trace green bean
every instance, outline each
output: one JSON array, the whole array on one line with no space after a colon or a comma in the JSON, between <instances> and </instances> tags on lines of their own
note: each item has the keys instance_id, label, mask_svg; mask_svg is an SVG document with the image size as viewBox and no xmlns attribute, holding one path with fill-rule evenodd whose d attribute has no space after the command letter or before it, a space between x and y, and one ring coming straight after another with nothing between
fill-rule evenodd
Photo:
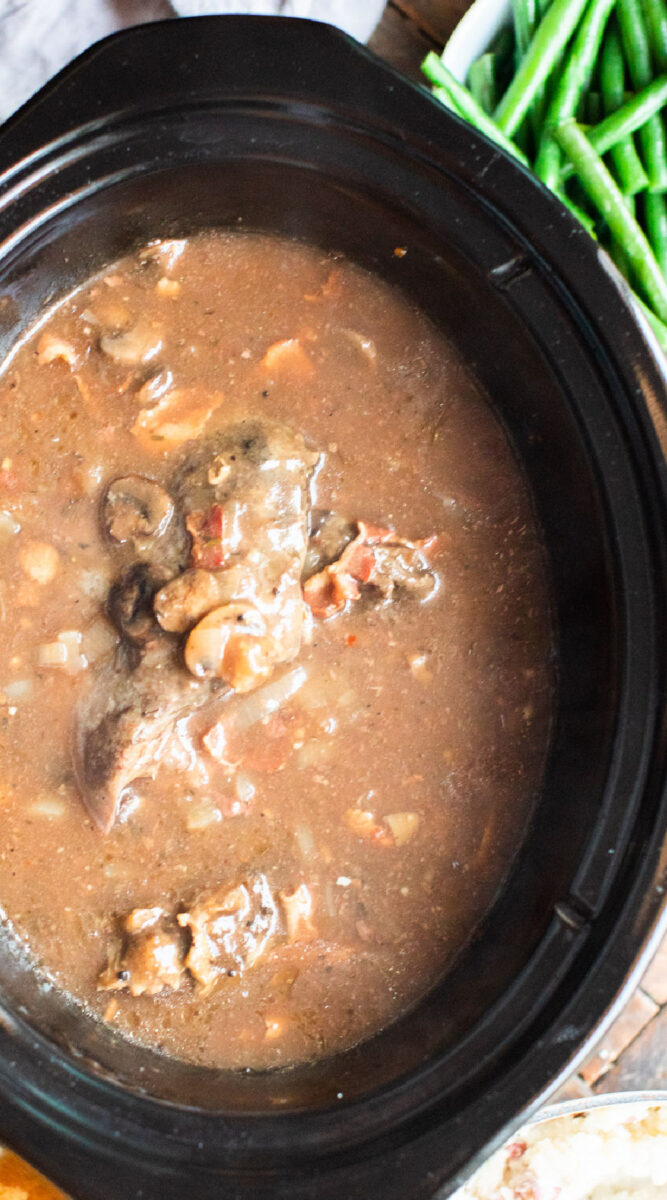
<instances>
[{"instance_id":1,"label":"green bean","mask_svg":"<svg viewBox=\"0 0 667 1200\"><path fill-rule=\"evenodd\" d=\"M572 120L558 127L555 133L560 145L572 164L584 190L607 224L611 235L623 248L628 258L637 286L660 319L667 322L667 282L661 273L645 234L626 206L624 198L602 160L596 153L582 129Z\"/></svg>"},{"instance_id":2,"label":"green bean","mask_svg":"<svg viewBox=\"0 0 667 1200\"><path fill-rule=\"evenodd\" d=\"M579 21L588 0L553 0L538 28L513 80L493 116L502 132L510 137L522 122L536 95L546 80Z\"/></svg>"},{"instance_id":3,"label":"green bean","mask_svg":"<svg viewBox=\"0 0 667 1200\"><path fill-rule=\"evenodd\" d=\"M515 72L519 68L521 61L529 47L542 14L538 9L537 0L512 0L513 24L515 35ZM537 147L539 140L543 111L543 100L538 92L524 120L514 133L514 139L524 151L528 148L529 143Z\"/></svg>"},{"instance_id":4,"label":"green bean","mask_svg":"<svg viewBox=\"0 0 667 1200\"><path fill-rule=\"evenodd\" d=\"M513 34L508 26L503 26L499 31L493 41L490 48L491 52L496 56L501 64L505 59L509 59L513 56L514 42Z\"/></svg>"},{"instance_id":5,"label":"green bean","mask_svg":"<svg viewBox=\"0 0 667 1200\"><path fill-rule=\"evenodd\" d=\"M587 129L587 137L598 154L603 155L617 146L621 140L641 127L649 117L658 112L667 104L667 75L657 77L647 88L634 96L618 109L597 124ZM567 178L571 173L571 168L566 168L563 172L563 177Z\"/></svg>"},{"instance_id":6,"label":"green bean","mask_svg":"<svg viewBox=\"0 0 667 1200\"><path fill-rule=\"evenodd\" d=\"M446 103L472 124L482 133L502 147L506 151L528 167L528 161L522 153L497 127L493 121L473 98L468 90L456 80L434 52L430 52L422 64L422 69L431 82L437 85L432 92L435 96Z\"/></svg>"},{"instance_id":7,"label":"green bean","mask_svg":"<svg viewBox=\"0 0 667 1200\"><path fill-rule=\"evenodd\" d=\"M555 193L561 201L584 227L593 238L596 238L595 222L591 216L578 205L562 190L557 190Z\"/></svg>"},{"instance_id":8,"label":"green bean","mask_svg":"<svg viewBox=\"0 0 667 1200\"><path fill-rule=\"evenodd\" d=\"M610 116L623 105L625 92L625 65L623 60L619 33L614 22L608 29L603 44L600 65L600 82L605 110ZM611 149L611 159L622 191L627 194L633 194L648 187L648 179L636 150L631 136L625 135Z\"/></svg>"},{"instance_id":9,"label":"green bean","mask_svg":"<svg viewBox=\"0 0 667 1200\"><path fill-rule=\"evenodd\" d=\"M495 55L486 52L471 64L468 74L468 85L470 92L487 114L492 113L497 103L497 93L495 69Z\"/></svg>"},{"instance_id":10,"label":"green bean","mask_svg":"<svg viewBox=\"0 0 667 1200\"><path fill-rule=\"evenodd\" d=\"M644 206L645 226L649 242L663 274L667 279L667 200L663 194L653 193L647 193L644 198Z\"/></svg>"},{"instance_id":11,"label":"green bean","mask_svg":"<svg viewBox=\"0 0 667 1200\"><path fill-rule=\"evenodd\" d=\"M622 276L627 280L630 273L630 268L627 256L623 247L613 239L609 248L609 252L611 257Z\"/></svg>"},{"instance_id":12,"label":"green bean","mask_svg":"<svg viewBox=\"0 0 667 1200\"><path fill-rule=\"evenodd\" d=\"M653 74L647 33L642 10L638 0L617 0L616 9L628 71L635 91L639 91L651 82ZM664 126L660 116L654 115L642 126L638 134L650 190L660 191L667 189L667 146Z\"/></svg>"},{"instance_id":13,"label":"green bean","mask_svg":"<svg viewBox=\"0 0 667 1200\"><path fill-rule=\"evenodd\" d=\"M514 38L513 31L509 26L505 26L497 34L490 46L490 52L494 54L496 62L496 80L499 96L503 94L509 84L514 73Z\"/></svg>"},{"instance_id":14,"label":"green bean","mask_svg":"<svg viewBox=\"0 0 667 1200\"><path fill-rule=\"evenodd\" d=\"M537 22L537 9L535 0L512 0L513 23L515 36L515 66L517 69L521 61L527 51L533 36Z\"/></svg>"},{"instance_id":15,"label":"green bean","mask_svg":"<svg viewBox=\"0 0 667 1200\"><path fill-rule=\"evenodd\" d=\"M595 125L601 121L602 117L602 102L600 93L597 91L590 91L584 96L585 120L586 125Z\"/></svg>"},{"instance_id":16,"label":"green bean","mask_svg":"<svg viewBox=\"0 0 667 1200\"><path fill-rule=\"evenodd\" d=\"M546 86L542 85L537 91L529 112L535 142L538 147L548 99ZM537 0L537 24L543 19L552 0ZM552 69L552 76L558 76L560 59L557 59Z\"/></svg>"},{"instance_id":17,"label":"green bean","mask_svg":"<svg viewBox=\"0 0 667 1200\"><path fill-rule=\"evenodd\" d=\"M590 0L589 6L580 24L552 99L546 113L544 130L535 164L535 171L545 184L552 189L557 186L560 170L560 150L552 135L551 129L575 115L578 102L592 75L608 19L615 0Z\"/></svg>"},{"instance_id":18,"label":"green bean","mask_svg":"<svg viewBox=\"0 0 667 1200\"><path fill-rule=\"evenodd\" d=\"M660 71L667 71L667 8L663 0L641 0L652 56L656 69Z\"/></svg>"}]
</instances>

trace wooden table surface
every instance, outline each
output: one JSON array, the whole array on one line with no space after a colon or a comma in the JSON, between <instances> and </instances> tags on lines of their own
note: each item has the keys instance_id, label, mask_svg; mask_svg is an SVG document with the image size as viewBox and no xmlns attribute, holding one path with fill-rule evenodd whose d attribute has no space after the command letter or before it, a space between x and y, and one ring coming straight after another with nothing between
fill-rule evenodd
<instances>
[{"instance_id":1,"label":"wooden table surface","mask_svg":"<svg viewBox=\"0 0 667 1200\"><path fill-rule=\"evenodd\" d=\"M552 1100L581 1098L601 1093L648 1089L667 1089L667 935L650 967L621 1014L600 1040L584 1063ZM430 48L439 51L468 5L467 0L389 0L383 17L369 44L370 48L412 79L420 79L419 64ZM663 448L667 453L667 430L663 419L659 429Z\"/></svg>"}]
</instances>

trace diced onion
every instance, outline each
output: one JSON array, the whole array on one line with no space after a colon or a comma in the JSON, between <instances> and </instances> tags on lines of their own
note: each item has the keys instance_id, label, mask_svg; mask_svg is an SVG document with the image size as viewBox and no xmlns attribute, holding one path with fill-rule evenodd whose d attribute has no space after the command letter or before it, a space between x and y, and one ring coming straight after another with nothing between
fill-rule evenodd
<instances>
[{"instance_id":1,"label":"diced onion","mask_svg":"<svg viewBox=\"0 0 667 1200\"><path fill-rule=\"evenodd\" d=\"M31 677L18 680L15 680L0 689L7 699L12 701L26 699L30 697L34 689L34 681Z\"/></svg>"},{"instance_id":2,"label":"diced onion","mask_svg":"<svg viewBox=\"0 0 667 1200\"><path fill-rule=\"evenodd\" d=\"M324 677L326 678L310 678L300 694L299 707L306 711L315 710L323 707L332 708L340 704L342 695L347 687L347 680L339 678Z\"/></svg>"},{"instance_id":3,"label":"diced onion","mask_svg":"<svg viewBox=\"0 0 667 1200\"><path fill-rule=\"evenodd\" d=\"M34 801L29 805L28 810L30 814L52 818L58 818L64 816L66 811L66 807L64 801L56 797L43 797Z\"/></svg>"},{"instance_id":4,"label":"diced onion","mask_svg":"<svg viewBox=\"0 0 667 1200\"><path fill-rule=\"evenodd\" d=\"M222 812L209 800L203 800L189 807L186 819L186 827L189 832L197 832L207 828L214 824L219 823L222 819Z\"/></svg>"},{"instance_id":5,"label":"diced onion","mask_svg":"<svg viewBox=\"0 0 667 1200\"><path fill-rule=\"evenodd\" d=\"M77 630L66 630L58 634L57 638L54 642L41 644L38 649L38 666L45 668L62 667L68 673L73 674L85 669L89 663L82 651L82 633Z\"/></svg>"},{"instance_id":6,"label":"diced onion","mask_svg":"<svg viewBox=\"0 0 667 1200\"><path fill-rule=\"evenodd\" d=\"M302 822L298 822L294 829L294 836L302 856L306 862L312 861L316 856L316 850L314 837L311 828Z\"/></svg>"},{"instance_id":7,"label":"diced onion","mask_svg":"<svg viewBox=\"0 0 667 1200\"><path fill-rule=\"evenodd\" d=\"M367 336L351 328L343 328L342 332L350 343L353 346L374 365L377 358L377 349L373 340Z\"/></svg>"},{"instance_id":8,"label":"diced onion","mask_svg":"<svg viewBox=\"0 0 667 1200\"><path fill-rule=\"evenodd\" d=\"M178 280L174 280L164 276L158 280L155 291L161 296L173 299L177 297L180 291L180 284Z\"/></svg>"},{"instance_id":9,"label":"diced onion","mask_svg":"<svg viewBox=\"0 0 667 1200\"><path fill-rule=\"evenodd\" d=\"M316 767L324 763L331 754L333 748L332 743L323 739L312 738L305 742L296 752L296 765L298 769L302 770Z\"/></svg>"},{"instance_id":10,"label":"diced onion","mask_svg":"<svg viewBox=\"0 0 667 1200\"><path fill-rule=\"evenodd\" d=\"M45 643L39 646L38 651L38 665L45 668L65 666L67 662L68 656L67 646L61 642L56 641L49 643Z\"/></svg>"},{"instance_id":11,"label":"diced onion","mask_svg":"<svg viewBox=\"0 0 667 1200\"><path fill-rule=\"evenodd\" d=\"M384 821L389 827L393 836L396 846L400 846L412 839L419 827L420 821L420 817L418 813L409 811L395 813L389 814L384 817Z\"/></svg>"},{"instance_id":12,"label":"diced onion","mask_svg":"<svg viewBox=\"0 0 667 1200\"><path fill-rule=\"evenodd\" d=\"M41 585L51 582L58 570L60 558L57 550L50 544L37 541L31 541L21 546L19 553L19 562L22 569L29 578Z\"/></svg>"},{"instance_id":13,"label":"diced onion","mask_svg":"<svg viewBox=\"0 0 667 1200\"><path fill-rule=\"evenodd\" d=\"M118 643L118 637L108 622L102 619L95 620L83 633L82 650L88 662L93 663L98 661L112 652Z\"/></svg>"},{"instance_id":14,"label":"diced onion","mask_svg":"<svg viewBox=\"0 0 667 1200\"><path fill-rule=\"evenodd\" d=\"M275 712L302 687L308 677L304 667L297 667L256 691L243 696L237 703L233 710L234 728L239 731L244 731Z\"/></svg>"},{"instance_id":15,"label":"diced onion","mask_svg":"<svg viewBox=\"0 0 667 1200\"><path fill-rule=\"evenodd\" d=\"M8 541L20 531L21 527L17 519L7 510L0 510L0 543L4 543Z\"/></svg>"},{"instance_id":16,"label":"diced onion","mask_svg":"<svg viewBox=\"0 0 667 1200\"><path fill-rule=\"evenodd\" d=\"M78 585L79 589L87 598L95 600L100 600L104 598L109 588L109 575L103 570L96 570L89 569L80 572L78 579Z\"/></svg>"},{"instance_id":17,"label":"diced onion","mask_svg":"<svg viewBox=\"0 0 667 1200\"><path fill-rule=\"evenodd\" d=\"M250 777L246 772L238 771L236 775L234 785L237 797L240 803L245 807L249 806L255 795L256 790L255 786Z\"/></svg>"}]
</instances>

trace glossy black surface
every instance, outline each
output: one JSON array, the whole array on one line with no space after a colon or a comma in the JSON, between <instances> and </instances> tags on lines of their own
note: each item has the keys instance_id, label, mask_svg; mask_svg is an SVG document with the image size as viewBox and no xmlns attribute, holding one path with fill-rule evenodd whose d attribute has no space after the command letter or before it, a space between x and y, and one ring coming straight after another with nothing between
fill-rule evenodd
<instances>
[{"instance_id":1,"label":"glossy black surface","mask_svg":"<svg viewBox=\"0 0 667 1200\"><path fill-rule=\"evenodd\" d=\"M659 859L665 832L665 470L645 408L646 396L664 397L665 381L595 245L560 205L514 163L353 42L327 27L281 19L217 18L152 25L116 35L77 60L0 132L0 341L6 349L40 307L143 239L221 224L275 230L341 249L403 288L456 341L487 388L531 483L547 546L558 635L558 710L547 777L528 836L485 927L450 975L414 1012L359 1049L308 1070L258 1075L235 1075L190 1068L129 1047L40 990L6 935L0 949L4 1017L0 1011L0 1133L81 1200L211 1200L215 1197L363 1200L378 1191L388 1200L445 1196L481 1152L556 1080L616 998L659 915L667 865Z\"/></svg>"}]
</instances>

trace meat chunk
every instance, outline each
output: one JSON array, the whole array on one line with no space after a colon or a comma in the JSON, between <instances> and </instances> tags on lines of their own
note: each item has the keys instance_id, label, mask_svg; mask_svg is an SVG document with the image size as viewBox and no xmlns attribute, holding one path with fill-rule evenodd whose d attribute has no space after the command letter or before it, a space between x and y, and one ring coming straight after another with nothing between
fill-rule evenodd
<instances>
[{"instance_id":1,"label":"meat chunk","mask_svg":"<svg viewBox=\"0 0 667 1200\"><path fill-rule=\"evenodd\" d=\"M374 589L383 603L393 600L397 589L406 591L421 601L428 599L438 585L436 575L428 566L425 553L434 543L435 539L413 542L401 537L391 530L376 527L359 520L357 536L347 544L339 558L305 581L303 590L305 600L315 617L327 619L343 611L348 602L358 599L361 594L360 584Z\"/></svg>"},{"instance_id":2,"label":"meat chunk","mask_svg":"<svg viewBox=\"0 0 667 1200\"><path fill-rule=\"evenodd\" d=\"M196 448L174 484L178 503L155 481L138 476L124 476L108 487L102 508L104 526L120 562L134 559L110 590L109 614L125 640L112 666L100 674L78 708L75 732L75 767L84 801L97 826L108 832L117 817L123 792L140 776L154 776L179 718L202 706L225 685L246 692L265 680L277 664L291 660L300 649L307 613L299 585L307 541L308 479L319 458L307 449L302 438L281 426L244 422ZM159 628L188 635L183 656L177 641ZM190 538L183 521L174 511L176 506L189 517ZM200 563L209 562L220 569L205 570ZM191 567L182 573L189 552Z\"/></svg>"},{"instance_id":3,"label":"meat chunk","mask_svg":"<svg viewBox=\"0 0 667 1200\"><path fill-rule=\"evenodd\" d=\"M242 883L230 888L223 888L198 900L191 910L177 914L179 924L190 931L192 943L184 965L203 988L210 990L221 977L239 975L253 966L263 953L278 927L278 913L270 887L264 875L257 875Z\"/></svg>"},{"instance_id":4,"label":"meat chunk","mask_svg":"<svg viewBox=\"0 0 667 1200\"><path fill-rule=\"evenodd\" d=\"M325 568L341 556L345 548L356 536L356 526L338 513L320 509L315 509L309 514L310 534L304 569L304 578L307 579Z\"/></svg>"},{"instance_id":5,"label":"meat chunk","mask_svg":"<svg viewBox=\"0 0 667 1200\"><path fill-rule=\"evenodd\" d=\"M162 628L189 631L184 657L189 670L198 678L219 677L240 692L262 684L276 665L290 661L299 652L308 616L299 584L307 547L308 482L320 456L308 450L302 436L282 426L247 420L224 431L215 440L205 443L186 466L176 485L191 537L189 572L163 587L156 598L155 611Z\"/></svg>"},{"instance_id":6,"label":"meat chunk","mask_svg":"<svg viewBox=\"0 0 667 1200\"><path fill-rule=\"evenodd\" d=\"M161 907L134 909L122 922L123 939L121 944L98 981L98 989L111 991L126 990L133 996L147 995L154 996L164 991L178 989L184 978L185 948L183 934L177 925L169 919Z\"/></svg>"},{"instance_id":7,"label":"meat chunk","mask_svg":"<svg viewBox=\"0 0 667 1200\"><path fill-rule=\"evenodd\" d=\"M75 769L82 797L93 820L103 832L108 832L116 821L123 792L139 777L154 777L171 738L177 721L208 702L220 685L218 681L196 682L183 668L176 643L163 635L147 642L142 652L121 645L113 663L97 675L91 689L82 698L76 713L74 748Z\"/></svg>"}]
</instances>

